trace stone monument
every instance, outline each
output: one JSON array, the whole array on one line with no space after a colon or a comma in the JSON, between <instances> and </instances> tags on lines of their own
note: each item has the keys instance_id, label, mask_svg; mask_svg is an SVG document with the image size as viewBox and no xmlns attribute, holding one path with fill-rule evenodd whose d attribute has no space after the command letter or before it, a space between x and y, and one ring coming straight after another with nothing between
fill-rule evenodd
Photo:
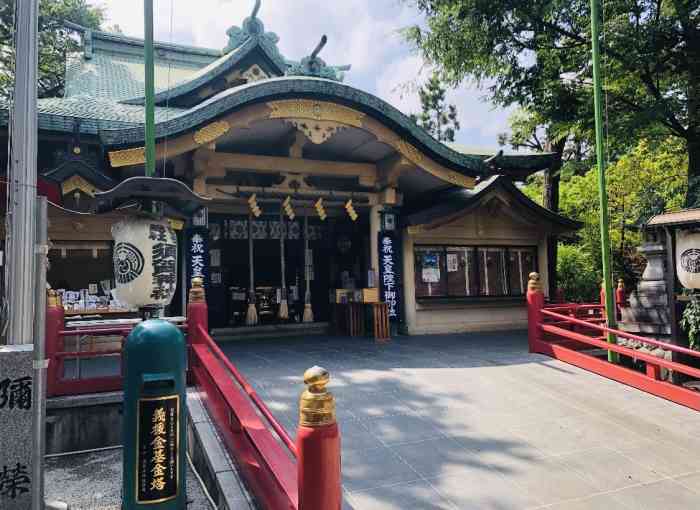
<instances>
[{"instance_id":1,"label":"stone monument","mask_svg":"<svg viewBox=\"0 0 700 510\"><path fill-rule=\"evenodd\" d=\"M628 306L621 306L621 319L619 326L621 330L658 340L669 341L671 334L671 324L669 310L669 298L666 285L664 260L666 256L665 246L659 241L655 232L647 232L645 241L637 250L648 262L635 291L631 293ZM618 344L667 360L672 360L672 352L637 341L618 337ZM667 370L662 368L660 375L662 380L667 380L672 374Z\"/></svg>"},{"instance_id":2,"label":"stone monument","mask_svg":"<svg viewBox=\"0 0 700 510\"><path fill-rule=\"evenodd\" d=\"M627 332L645 335L659 339L665 339L671 335L671 329L669 313L669 300L666 285L664 261L666 254L666 249L654 236L650 236L637 250L647 260L647 264L635 291L631 293L629 300L629 306L621 308L621 314L620 329Z\"/></svg>"},{"instance_id":3,"label":"stone monument","mask_svg":"<svg viewBox=\"0 0 700 510\"><path fill-rule=\"evenodd\" d=\"M0 346L0 509L5 510L26 510L32 507L32 424L33 416L32 403L33 381L33 345L12 345L10 346Z\"/></svg>"}]
</instances>

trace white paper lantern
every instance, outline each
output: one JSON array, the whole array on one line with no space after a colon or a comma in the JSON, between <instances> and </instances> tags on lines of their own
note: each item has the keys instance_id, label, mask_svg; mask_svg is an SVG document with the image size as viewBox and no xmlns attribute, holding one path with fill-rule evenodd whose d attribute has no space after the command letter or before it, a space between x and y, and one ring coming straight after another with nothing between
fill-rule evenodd
<instances>
[{"instance_id":1,"label":"white paper lantern","mask_svg":"<svg viewBox=\"0 0 700 510\"><path fill-rule=\"evenodd\" d=\"M162 306L168 305L174 296L177 280L177 238L175 233L166 221L162 221L139 218L128 218L112 226L112 235L115 242L113 259L116 287L115 296L121 302L131 307Z\"/></svg>"},{"instance_id":2,"label":"white paper lantern","mask_svg":"<svg viewBox=\"0 0 700 510\"><path fill-rule=\"evenodd\" d=\"M700 232L695 232L687 230L678 230L676 233L676 270L679 281L685 288L692 289L700 288Z\"/></svg>"}]
</instances>

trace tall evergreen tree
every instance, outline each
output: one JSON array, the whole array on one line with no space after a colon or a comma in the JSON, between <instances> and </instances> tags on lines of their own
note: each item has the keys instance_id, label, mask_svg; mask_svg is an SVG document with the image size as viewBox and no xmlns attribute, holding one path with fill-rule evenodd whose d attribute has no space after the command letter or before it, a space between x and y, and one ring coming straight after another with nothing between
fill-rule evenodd
<instances>
[{"instance_id":1,"label":"tall evergreen tree","mask_svg":"<svg viewBox=\"0 0 700 510\"><path fill-rule=\"evenodd\" d=\"M89 5L86 0L39 0L39 64L38 91L39 97L53 97L62 95L64 87L65 60L67 54L78 49L79 45L74 33L64 23L68 21L93 29L99 28L104 18L104 14L102 8ZM9 99L14 79L14 47L15 3L24 0L0 0L0 99Z\"/></svg>"},{"instance_id":2,"label":"tall evergreen tree","mask_svg":"<svg viewBox=\"0 0 700 510\"><path fill-rule=\"evenodd\" d=\"M455 105L446 103L446 89L438 75L434 73L422 88L419 89L419 95L421 103L421 114L411 114L411 119L417 124L423 128L439 141L454 141L456 132L460 129L457 110Z\"/></svg>"}]
</instances>

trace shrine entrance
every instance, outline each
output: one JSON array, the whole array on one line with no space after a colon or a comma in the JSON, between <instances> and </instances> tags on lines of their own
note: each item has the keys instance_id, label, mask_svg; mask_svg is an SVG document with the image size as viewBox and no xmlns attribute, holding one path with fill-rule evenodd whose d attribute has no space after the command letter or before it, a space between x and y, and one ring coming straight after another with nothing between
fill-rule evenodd
<instances>
[{"instance_id":1,"label":"shrine entrance","mask_svg":"<svg viewBox=\"0 0 700 510\"><path fill-rule=\"evenodd\" d=\"M263 215L252 219L253 273L256 311L259 325L298 323L303 321L306 287L306 271L308 271L309 290L314 322L327 322L331 320L335 289L361 288L367 285L370 252L369 243L369 225L367 221L352 221L348 218L338 217L327 218L323 221L315 215L308 218L308 254L305 254L304 217L296 217L291 222L286 216L281 220L279 214ZM250 294L249 217L244 215L211 213L209 217L209 282L208 296L211 328L224 328L245 326ZM286 296L289 317L280 317L280 306ZM284 261L284 286L282 280L282 261Z\"/></svg>"}]
</instances>

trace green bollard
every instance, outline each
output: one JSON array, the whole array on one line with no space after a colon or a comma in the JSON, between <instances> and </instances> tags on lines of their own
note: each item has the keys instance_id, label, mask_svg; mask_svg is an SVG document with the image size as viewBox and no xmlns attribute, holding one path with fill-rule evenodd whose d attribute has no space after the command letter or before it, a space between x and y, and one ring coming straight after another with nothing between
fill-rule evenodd
<instances>
[{"instance_id":1,"label":"green bollard","mask_svg":"<svg viewBox=\"0 0 700 510\"><path fill-rule=\"evenodd\" d=\"M138 324L126 339L123 356L124 389L123 438L123 475L122 510L142 509L175 510L184 510L186 506L186 458L185 343L183 334L175 325L163 320L153 319Z\"/></svg>"}]
</instances>

